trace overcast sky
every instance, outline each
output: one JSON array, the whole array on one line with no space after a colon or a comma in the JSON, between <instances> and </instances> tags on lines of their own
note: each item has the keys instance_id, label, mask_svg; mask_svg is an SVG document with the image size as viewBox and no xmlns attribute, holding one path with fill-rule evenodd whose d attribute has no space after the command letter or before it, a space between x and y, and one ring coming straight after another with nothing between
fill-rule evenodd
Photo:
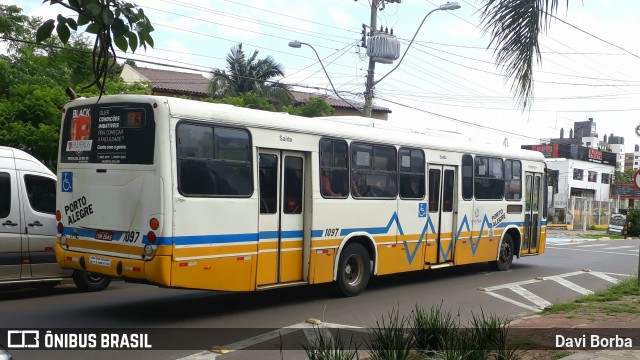
<instances>
[{"instance_id":1,"label":"overcast sky","mask_svg":"<svg viewBox=\"0 0 640 360\"><path fill-rule=\"evenodd\" d=\"M390 123L418 130L448 134L454 138L502 145L505 137L511 147L538 143L540 138L558 137L562 127L567 135L574 122L594 118L600 138L611 133L624 137L627 151L640 141L633 131L640 121L640 0L598 0L570 1L569 9L562 0L557 16L575 27L556 21L541 38L542 63L536 66L533 105L530 111L522 112L511 94L511 83L493 63L493 49L487 50L490 38L482 33L478 13L481 1L462 0L460 9L453 11L436 11L427 18L400 67L375 86L375 104L391 108ZM144 9L156 29L153 33L155 49L137 51L135 58L203 70L225 67L225 54L240 41L246 51L259 50L259 57L270 55L285 68L284 83L308 87L299 89L330 95L332 91L313 51L309 47L289 48L288 41L297 40L312 44L320 56L334 84L343 96L362 101L368 60L365 48L359 48L362 24L369 24L370 6L367 0L304 0L222 0L194 2L179 0L146 0L135 2ZM378 13L378 24L392 29L400 41L403 54L425 15L443 3L430 0L403 0L401 4L388 4ZM1 0L22 7L27 14L53 18L59 13L71 16L65 9L35 1ZM396 65L377 64L375 79L379 79ZM155 66L138 61L139 66Z\"/></svg>"}]
</instances>

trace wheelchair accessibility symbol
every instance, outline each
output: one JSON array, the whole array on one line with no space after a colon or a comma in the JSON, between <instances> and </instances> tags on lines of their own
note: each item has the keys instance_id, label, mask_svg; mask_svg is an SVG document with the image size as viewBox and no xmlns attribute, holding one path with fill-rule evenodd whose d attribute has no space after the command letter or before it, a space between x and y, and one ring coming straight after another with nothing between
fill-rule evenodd
<instances>
[{"instance_id":1,"label":"wheelchair accessibility symbol","mask_svg":"<svg viewBox=\"0 0 640 360\"><path fill-rule=\"evenodd\" d=\"M419 203L418 216L421 217L427 217L427 203Z\"/></svg>"},{"instance_id":2,"label":"wheelchair accessibility symbol","mask_svg":"<svg viewBox=\"0 0 640 360\"><path fill-rule=\"evenodd\" d=\"M62 172L61 191L64 192L73 192L73 173L71 172Z\"/></svg>"}]
</instances>

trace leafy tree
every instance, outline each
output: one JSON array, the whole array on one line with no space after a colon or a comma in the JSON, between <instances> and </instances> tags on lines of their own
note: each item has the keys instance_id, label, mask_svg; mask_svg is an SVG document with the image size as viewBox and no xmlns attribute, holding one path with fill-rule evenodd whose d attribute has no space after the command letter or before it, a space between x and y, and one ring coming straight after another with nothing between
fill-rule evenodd
<instances>
[{"instance_id":1,"label":"leafy tree","mask_svg":"<svg viewBox=\"0 0 640 360\"><path fill-rule=\"evenodd\" d=\"M617 171L614 174L614 184L632 184L633 182L633 177L636 171L637 170L629 169L623 172Z\"/></svg>"},{"instance_id":2,"label":"leafy tree","mask_svg":"<svg viewBox=\"0 0 640 360\"><path fill-rule=\"evenodd\" d=\"M44 0L43 3L58 4L76 13L78 18L65 17L59 14L56 19L50 19L41 24L37 31L36 41L40 42L50 38L55 27L59 40L66 45L71 37L71 31L77 31L78 26L87 25L86 32L96 35L93 50L92 64L93 80L87 87L96 85L102 95L105 91L104 87L109 75L110 70L115 66L117 58L113 44L125 53L129 49L133 52L140 47L153 46L153 39L150 34L154 29L143 10L130 3L119 0Z\"/></svg>"},{"instance_id":3,"label":"leafy tree","mask_svg":"<svg viewBox=\"0 0 640 360\"><path fill-rule=\"evenodd\" d=\"M284 75L283 67L270 56L261 59L257 59L258 51L254 50L247 58L241 43L232 48L226 58L227 66L226 70L214 69L213 76L210 87L211 93L213 98L233 97L241 94L252 93L262 97L266 98L275 105L290 104L292 97L285 85L277 83L267 82L272 78Z\"/></svg>"},{"instance_id":4,"label":"leafy tree","mask_svg":"<svg viewBox=\"0 0 640 360\"><path fill-rule=\"evenodd\" d=\"M8 55L0 55L0 144L25 150L42 161L54 171L56 164L62 108L69 99L63 90L67 87L90 82L93 77L91 70L92 57L90 47L86 40L78 37L72 37L68 44L61 48L55 48L47 45L62 45L57 37L53 36L39 47L29 43L10 41ZM7 37L28 40L35 37L37 26L41 21L38 17L24 17L19 8L0 5L0 31L6 31ZM109 94L128 93L151 94L149 83L126 84L119 78L119 74L109 73L111 80L103 90ZM96 96L102 92L97 88L92 87L79 92L80 96ZM5 25L12 21L10 28Z\"/></svg>"},{"instance_id":5,"label":"leafy tree","mask_svg":"<svg viewBox=\"0 0 640 360\"><path fill-rule=\"evenodd\" d=\"M546 31L558 8L558 0L483 0L483 6L481 14L481 19L485 33L490 34L491 40L488 47L495 46L494 60L512 80L512 90L524 109L530 107L533 96L533 62L541 63L541 57L538 38L540 33Z\"/></svg>"},{"instance_id":6,"label":"leafy tree","mask_svg":"<svg viewBox=\"0 0 640 360\"><path fill-rule=\"evenodd\" d=\"M307 117L314 117L329 116L334 114L334 108L322 98L315 96L311 96L304 104L296 107L290 105L283 108L283 110L293 115L297 115Z\"/></svg>"},{"instance_id":7,"label":"leafy tree","mask_svg":"<svg viewBox=\"0 0 640 360\"><path fill-rule=\"evenodd\" d=\"M640 235L640 210L638 209L629 209L627 217L627 235L630 236L636 236Z\"/></svg>"}]
</instances>

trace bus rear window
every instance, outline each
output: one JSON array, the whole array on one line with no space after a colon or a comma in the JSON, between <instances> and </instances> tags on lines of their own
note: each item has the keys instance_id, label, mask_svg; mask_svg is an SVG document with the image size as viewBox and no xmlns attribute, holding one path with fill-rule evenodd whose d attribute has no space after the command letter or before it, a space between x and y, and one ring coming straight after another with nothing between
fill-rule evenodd
<instances>
[{"instance_id":1,"label":"bus rear window","mask_svg":"<svg viewBox=\"0 0 640 360\"><path fill-rule=\"evenodd\" d=\"M148 104L127 104L101 104L82 106L69 108L64 119L60 149L62 163L130 164L153 165L155 138L155 124L152 107Z\"/></svg>"}]
</instances>

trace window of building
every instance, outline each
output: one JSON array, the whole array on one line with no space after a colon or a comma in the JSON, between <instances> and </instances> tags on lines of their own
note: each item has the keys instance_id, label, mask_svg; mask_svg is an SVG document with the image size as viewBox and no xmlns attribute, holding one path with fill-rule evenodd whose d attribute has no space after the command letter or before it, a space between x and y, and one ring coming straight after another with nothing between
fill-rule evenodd
<instances>
[{"instance_id":1,"label":"window of building","mask_svg":"<svg viewBox=\"0 0 640 360\"><path fill-rule=\"evenodd\" d=\"M322 197L346 198L349 194L348 147L346 141L338 140L322 139L320 142L320 186Z\"/></svg>"},{"instance_id":2,"label":"window of building","mask_svg":"<svg viewBox=\"0 0 640 360\"><path fill-rule=\"evenodd\" d=\"M593 171L588 171L588 182L597 182L597 172Z\"/></svg>"},{"instance_id":3,"label":"window of building","mask_svg":"<svg viewBox=\"0 0 640 360\"><path fill-rule=\"evenodd\" d=\"M253 192L252 157L250 136L247 130L188 123L180 123L177 129L178 147L177 151L179 176L178 183L178 188L181 193L188 196L250 196Z\"/></svg>"},{"instance_id":4,"label":"window of building","mask_svg":"<svg viewBox=\"0 0 640 360\"><path fill-rule=\"evenodd\" d=\"M611 174L603 173L601 175L601 183L606 184L610 184L611 182Z\"/></svg>"},{"instance_id":5,"label":"window of building","mask_svg":"<svg viewBox=\"0 0 640 360\"><path fill-rule=\"evenodd\" d=\"M354 143L351 147L351 190L352 196L359 198L394 198L397 194L397 157L395 147L391 146L362 144L358 143Z\"/></svg>"},{"instance_id":6,"label":"window of building","mask_svg":"<svg viewBox=\"0 0 640 360\"><path fill-rule=\"evenodd\" d=\"M574 169L573 172L573 179L576 180L583 180L583 174L584 170L580 169Z\"/></svg>"},{"instance_id":7,"label":"window of building","mask_svg":"<svg viewBox=\"0 0 640 360\"><path fill-rule=\"evenodd\" d=\"M9 216L11 207L11 179L9 174L5 172L0 172L0 218L5 218Z\"/></svg>"},{"instance_id":8,"label":"window of building","mask_svg":"<svg viewBox=\"0 0 640 360\"><path fill-rule=\"evenodd\" d=\"M56 190L56 184L55 180L45 177L33 175L25 175L24 177L25 185L30 206L34 211L50 214L55 214L56 200L55 202Z\"/></svg>"},{"instance_id":9,"label":"window of building","mask_svg":"<svg viewBox=\"0 0 640 360\"><path fill-rule=\"evenodd\" d=\"M475 161L474 184L474 194L476 199L484 200L489 199L502 199L504 194L504 186L503 163L502 159L488 157L476 156Z\"/></svg>"},{"instance_id":10,"label":"window of building","mask_svg":"<svg viewBox=\"0 0 640 360\"><path fill-rule=\"evenodd\" d=\"M521 200L522 186L521 162L516 160L505 160L504 165L505 191L505 200Z\"/></svg>"},{"instance_id":11,"label":"window of building","mask_svg":"<svg viewBox=\"0 0 640 360\"><path fill-rule=\"evenodd\" d=\"M404 199L423 199L425 195L425 162L424 151L417 149L401 149L399 152L399 171L400 197Z\"/></svg>"},{"instance_id":12,"label":"window of building","mask_svg":"<svg viewBox=\"0 0 640 360\"><path fill-rule=\"evenodd\" d=\"M473 197L473 159L471 155L463 155L462 160L462 196L464 200L471 200Z\"/></svg>"}]
</instances>

